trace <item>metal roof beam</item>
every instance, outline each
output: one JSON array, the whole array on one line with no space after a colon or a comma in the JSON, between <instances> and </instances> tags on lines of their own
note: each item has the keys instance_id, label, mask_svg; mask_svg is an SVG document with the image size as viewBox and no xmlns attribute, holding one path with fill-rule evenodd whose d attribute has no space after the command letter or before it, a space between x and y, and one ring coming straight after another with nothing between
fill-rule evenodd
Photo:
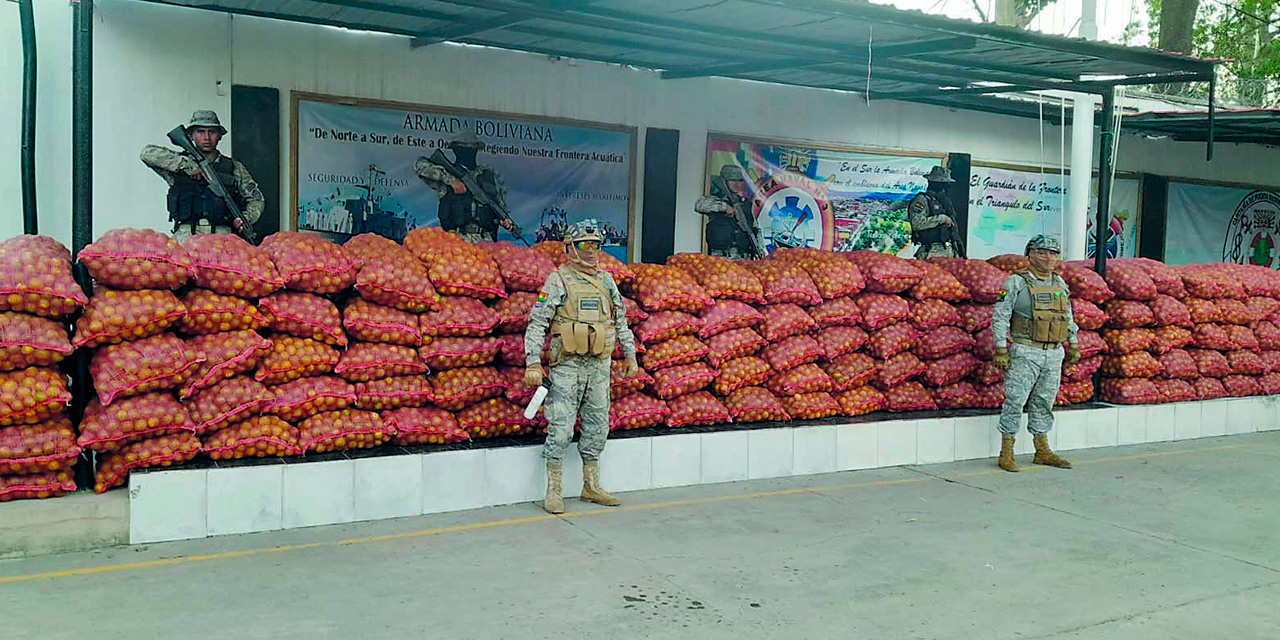
<instances>
[{"instance_id":1,"label":"metal roof beam","mask_svg":"<svg viewBox=\"0 0 1280 640\"><path fill-rule=\"evenodd\" d=\"M235 15L274 19L291 22L316 25L409 36L415 35L410 31L396 27L381 25L374 25L316 17L311 17L245 8L228 7L212 4L187 4L171 0L145 0L157 4L192 9L210 10ZM311 0L320 4L347 4L326 0ZM425 16L414 16L430 19L438 19Z\"/></svg>"},{"instance_id":2,"label":"metal roof beam","mask_svg":"<svg viewBox=\"0 0 1280 640\"><path fill-rule=\"evenodd\" d=\"M307 0L311 3L345 9L359 9L395 15L441 21L454 21L458 19L457 15L448 13L400 5L393 5L371 0ZM233 12L232 10L213 5L200 7L222 11ZM285 19L293 21L306 21L295 17Z\"/></svg>"},{"instance_id":3,"label":"metal roof beam","mask_svg":"<svg viewBox=\"0 0 1280 640\"><path fill-rule=\"evenodd\" d=\"M909 100L917 98L950 96L951 95L1009 93L1030 91L1042 89L1036 84L1008 84L999 86L968 86L957 89L880 95L880 99L892 99ZM1145 76L1104 81L1084 81L1060 85L1060 89L1070 91L1100 93L1108 88L1121 84L1163 84L1189 81L1188 77L1178 74L1167 74L1158 76Z\"/></svg>"},{"instance_id":4,"label":"metal roof beam","mask_svg":"<svg viewBox=\"0 0 1280 640\"><path fill-rule=\"evenodd\" d=\"M694 67L664 71L663 77L667 79L690 78L786 69L809 68L837 62L832 60L821 60L808 58L792 58L762 62L751 62L719 66ZM914 43L886 45L878 48L873 45L872 58L877 61L894 58L919 55L931 52L968 49L976 45L976 40L969 38L943 38ZM840 57L839 62L866 63L867 56L859 50L859 53Z\"/></svg>"},{"instance_id":5,"label":"metal roof beam","mask_svg":"<svg viewBox=\"0 0 1280 640\"><path fill-rule=\"evenodd\" d=\"M469 22L455 23L439 29L417 35L409 42L412 49L461 38L493 30L511 27L527 21L532 18L527 13L505 12L491 18ZM584 7L601 0L564 0L550 3L546 8L558 10L571 10Z\"/></svg>"}]
</instances>

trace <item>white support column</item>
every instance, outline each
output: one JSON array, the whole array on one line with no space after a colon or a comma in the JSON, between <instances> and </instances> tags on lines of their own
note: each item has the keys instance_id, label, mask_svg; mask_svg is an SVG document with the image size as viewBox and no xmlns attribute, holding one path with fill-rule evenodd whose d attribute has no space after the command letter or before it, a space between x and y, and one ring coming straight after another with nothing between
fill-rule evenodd
<instances>
[{"instance_id":1,"label":"white support column","mask_svg":"<svg viewBox=\"0 0 1280 640\"><path fill-rule=\"evenodd\" d=\"M1086 256L1086 234L1092 191L1094 133L1093 131L1096 96L1080 94L1074 98L1068 207L1064 222L1065 235L1063 260L1083 260Z\"/></svg>"}]
</instances>

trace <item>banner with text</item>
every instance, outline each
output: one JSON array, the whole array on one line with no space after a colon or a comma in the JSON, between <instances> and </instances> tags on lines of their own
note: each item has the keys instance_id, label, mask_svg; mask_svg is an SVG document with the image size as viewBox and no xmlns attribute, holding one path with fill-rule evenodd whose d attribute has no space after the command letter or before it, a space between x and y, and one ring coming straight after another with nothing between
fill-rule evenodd
<instances>
[{"instance_id":1,"label":"banner with text","mask_svg":"<svg viewBox=\"0 0 1280 640\"><path fill-rule=\"evenodd\" d=\"M1166 238L1166 261L1170 264L1188 264L1219 261L1266 266L1275 269L1280 268L1280 262L1277 258L1276 244L1280 237L1280 195L1268 190L1194 184L1170 181L1168 188L1168 211Z\"/></svg>"},{"instance_id":2,"label":"banner with text","mask_svg":"<svg viewBox=\"0 0 1280 640\"><path fill-rule=\"evenodd\" d=\"M565 226L584 218L598 218L606 235L605 250L625 262L630 234L630 194L633 166L633 131L558 123L529 118L475 115L426 107L347 104L318 99L300 98L297 103L296 176L297 229L324 233L338 239L369 231L400 240L412 228L438 225L438 194L417 176L414 163L440 149L452 160L447 143L466 130L474 131L487 146L478 154L478 163L492 168L506 185L508 208L529 241L559 240ZM513 240L504 230L498 239Z\"/></svg>"},{"instance_id":3,"label":"banner with text","mask_svg":"<svg viewBox=\"0 0 1280 640\"><path fill-rule=\"evenodd\" d=\"M913 195L928 186L923 177L940 159L928 157L886 155L808 147L804 145L761 143L714 135L708 141L707 185L727 165L741 166L747 177L747 188L755 202L754 213L769 251L781 246L804 246L840 251L863 249L908 255L912 252L906 206Z\"/></svg>"}]
</instances>

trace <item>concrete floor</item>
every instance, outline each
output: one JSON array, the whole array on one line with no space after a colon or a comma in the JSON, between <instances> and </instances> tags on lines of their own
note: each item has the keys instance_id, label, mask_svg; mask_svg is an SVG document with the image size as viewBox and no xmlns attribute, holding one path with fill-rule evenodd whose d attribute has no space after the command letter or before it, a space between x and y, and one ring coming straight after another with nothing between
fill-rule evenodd
<instances>
[{"instance_id":1,"label":"concrete floor","mask_svg":"<svg viewBox=\"0 0 1280 640\"><path fill-rule=\"evenodd\" d=\"M1072 453L1074 471L1031 468L1016 476L997 471L990 460L628 494L623 509L603 510L571 502L572 518L551 518L530 504L430 517L0 561L0 638L288 639L533 638L849 639L969 638L1155 639L1276 638L1280 629L1280 432Z\"/></svg>"}]
</instances>

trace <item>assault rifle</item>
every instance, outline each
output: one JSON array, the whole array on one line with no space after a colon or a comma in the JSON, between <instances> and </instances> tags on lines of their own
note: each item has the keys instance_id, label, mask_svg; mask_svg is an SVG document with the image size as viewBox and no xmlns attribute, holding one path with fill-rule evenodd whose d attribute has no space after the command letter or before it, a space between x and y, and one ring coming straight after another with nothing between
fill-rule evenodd
<instances>
[{"instance_id":1,"label":"assault rifle","mask_svg":"<svg viewBox=\"0 0 1280 640\"><path fill-rule=\"evenodd\" d=\"M716 175L711 178L713 189L719 191L722 197L728 200L734 211L733 218L742 233L750 237L752 254L751 259L762 259L766 257L766 252L760 241L758 230L749 208L751 203L745 198L730 189L723 177Z\"/></svg>"},{"instance_id":2,"label":"assault rifle","mask_svg":"<svg viewBox=\"0 0 1280 640\"><path fill-rule=\"evenodd\" d=\"M214 167L196 147L192 142L184 126L180 125L168 132L167 136L172 143L179 147L196 161L208 184L208 188L216 195L222 199L231 214L239 223L236 229L237 234L252 244L257 244L256 234L252 225L237 205L221 181L219 176Z\"/></svg>"},{"instance_id":3,"label":"assault rifle","mask_svg":"<svg viewBox=\"0 0 1280 640\"><path fill-rule=\"evenodd\" d=\"M461 182L476 201L494 211L500 220L511 223L510 233L517 238L526 246L530 246L529 242L524 238L522 228L514 222L507 207L494 196L482 188L472 173L461 168L447 157L441 149L437 149L428 160L441 167L455 179Z\"/></svg>"}]
</instances>

